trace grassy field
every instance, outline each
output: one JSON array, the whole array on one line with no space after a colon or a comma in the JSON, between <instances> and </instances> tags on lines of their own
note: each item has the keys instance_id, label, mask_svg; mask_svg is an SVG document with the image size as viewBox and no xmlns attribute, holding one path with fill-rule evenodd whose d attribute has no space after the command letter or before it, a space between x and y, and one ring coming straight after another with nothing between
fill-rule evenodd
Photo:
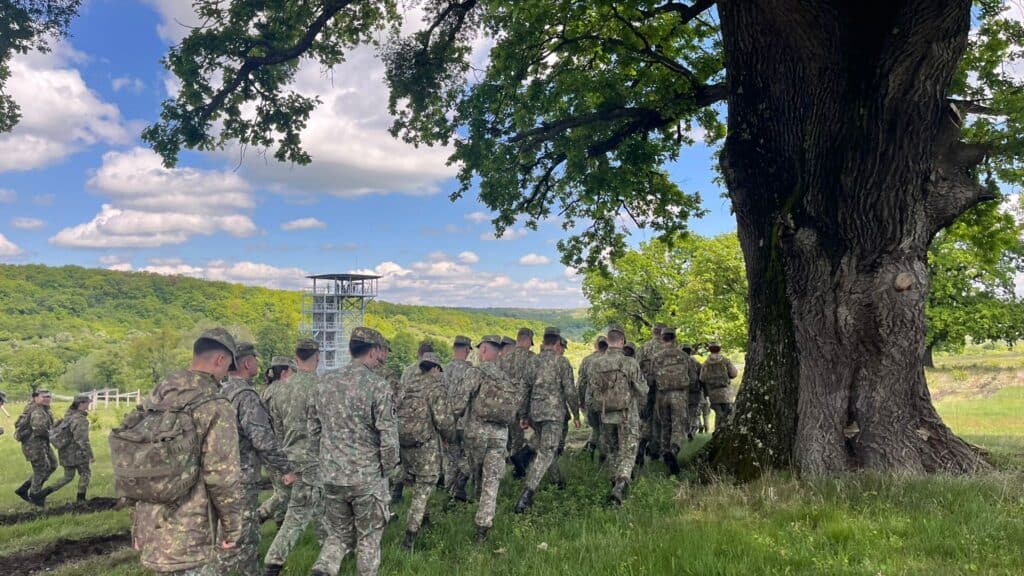
<instances>
[{"instance_id":1,"label":"grassy field","mask_svg":"<svg viewBox=\"0 0 1024 576\"><path fill-rule=\"evenodd\" d=\"M786 574L885 575L1024 574L1024 400L1020 355L999 355L988 363L985 357L938 358L939 369L928 372L941 414L955 431L990 451L1001 470L977 477L885 478L864 474L812 482L799 482L787 475L774 475L741 487L726 483L702 486L667 478L662 464L647 465L622 509L610 508L604 500L608 487L605 473L584 454L568 454L564 460L571 486L563 492L542 488L529 515L510 514L520 485L508 478L503 484L495 528L486 546L472 546L474 505L449 507L438 494L430 505L432 524L423 534L413 555L399 549L404 524L390 525L385 538L382 573L448 576L466 574L530 575L553 574L604 575L680 574L707 575ZM0 526L0 556L29 549L61 537L72 538L116 532L128 528L128 513L114 510L81 517L48 519L15 526ZM0 510L29 510L11 491L29 474L15 444L6 435L0 442ZM144 575L131 552L122 552L63 569L59 575ZM93 434L97 454L92 495L112 495L104 432ZM291 558L286 575L306 574L316 555L316 545L308 534ZM71 486L52 498L57 505L75 496ZM342 574L356 573L351 558L343 565ZM266 525L264 550L275 527ZM98 426L117 419L105 412ZM687 447L688 454L698 449L704 439ZM404 519L405 503L396 509Z\"/></svg>"}]
</instances>

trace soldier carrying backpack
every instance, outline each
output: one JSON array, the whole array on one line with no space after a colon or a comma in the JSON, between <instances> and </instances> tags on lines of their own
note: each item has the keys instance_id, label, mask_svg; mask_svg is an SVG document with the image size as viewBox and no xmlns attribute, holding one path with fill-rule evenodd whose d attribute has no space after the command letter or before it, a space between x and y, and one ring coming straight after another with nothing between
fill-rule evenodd
<instances>
[{"instance_id":1,"label":"soldier carrying backpack","mask_svg":"<svg viewBox=\"0 0 1024 576\"><path fill-rule=\"evenodd\" d=\"M33 472L32 477L21 485L15 492L22 499L37 506L43 507L46 497L42 495L43 485L56 469L57 463L56 457L50 446L49 435L54 422L50 406L52 397L50 391L43 389L33 390L31 401L17 420L15 426L15 439L22 444L22 453L31 465Z\"/></svg>"},{"instance_id":2,"label":"soldier carrying backpack","mask_svg":"<svg viewBox=\"0 0 1024 576\"><path fill-rule=\"evenodd\" d=\"M735 393L730 381L738 376L738 371L729 359L720 353L721 347L718 342L711 342L708 347L710 354L701 369L700 380L710 401L711 407L715 413L716 429L720 429L726 425L733 408Z\"/></svg>"},{"instance_id":3,"label":"soldier carrying backpack","mask_svg":"<svg viewBox=\"0 0 1024 576\"><path fill-rule=\"evenodd\" d=\"M135 502L133 537L144 567L157 572L207 571L217 560L211 545L215 540L219 523L222 535L221 550L233 550L242 532L240 456L236 414L227 398L219 394L219 386L235 364L235 340L225 329L217 328L205 332L195 341L190 368L167 375L157 386L139 409L127 416L122 426L111 431L110 441L115 487L119 496Z\"/></svg>"},{"instance_id":4,"label":"soldier carrying backpack","mask_svg":"<svg viewBox=\"0 0 1024 576\"><path fill-rule=\"evenodd\" d=\"M687 405L687 397L690 384L690 357L676 342L676 329L671 327L667 327L662 330L663 347L657 353L652 362L656 385L656 415L661 435L659 445L662 452L662 457L671 474L676 475L680 472L677 456L688 430Z\"/></svg>"},{"instance_id":5,"label":"soldier carrying backpack","mask_svg":"<svg viewBox=\"0 0 1024 576\"><path fill-rule=\"evenodd\" d=\"M54 484L42 490L36 499L44 500L51 494L59 490L74 480L76 473L79 477L76 503L84 503L91 478L91 464L94 460L89 437L88 409L92 400L88 395L78 395L74 399L64 418L50 429L50 442L57 450L59 461L64 470L64 476Z\"/></svg>"}]
</instances>

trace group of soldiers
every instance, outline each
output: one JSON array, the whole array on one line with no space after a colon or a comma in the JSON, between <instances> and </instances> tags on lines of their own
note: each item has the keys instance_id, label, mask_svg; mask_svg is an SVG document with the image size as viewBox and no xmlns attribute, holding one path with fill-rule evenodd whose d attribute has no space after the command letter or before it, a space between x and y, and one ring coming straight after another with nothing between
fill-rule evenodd
<instances>
[{"instance_id":1,"label":"group of soldiers","mask_svg":"<svg viewBox=\"0 0 1024 576\"><path fill-rule=\"evenodd\" d=\"M537 354L532 329L520 328L515 339L488 334L475 342L461 335L452 342L452 360L445 365L428 341L420 345L416 360L399 375L387 366L391 345L377 330L355 327L348 340L350 364L319 375L320 351L316 340L298 340L293 356L275 356L264 375L269 385L260 395L253 386L260 369L254 344L236 341L224 328L205 331L195 342L190 367L166 376L122 428L127 431L152 414L165 441L174 441L173 430L184 429L181 437L199 450L191 482L169 503L166 493L149 495L141 487L171 467L158 462L148 471L145 456L134 458L126 438L152 442L153 432L134 436L115 429L110 438L117 490L134 498L134 543L144 566L157 572L189 576L213 574L257 574L260 524L273 517L279 528L264 558L264 575L280 575L293 548L308 527L313 526L322 548L310 574L335 575L347 553L354 553L359 574L377 574L380 562L380 544L385 526L398 518L389 510L407 487L411 495L403 547L411 551L425 522L428 498L441 485L455 501L477 500L475 541L485 542L494 523L498 491L510 462L515 479L525 479L514 513L527 513L545 477L558 489L566 487L560 464L570 421L579 430L584 416L592 431L588 449L599 453L610 474L610 502L623 503L636 465L659 450L672 471L678 472L677 454L686 436L700 430L699 406L706 391L721 427L731 409L730 381L737 372L714 343L703 366L690 356L690 349L676 344L674 330L658 325L653 340L638 348L626 341L624 329L612 325L579 368L578 387L565 352L569 344L556 327L545 328ZM35 439L53 428L47 392L39 390L27 410ZM41 504L48 490L36 474L18 491ZM261 465L269 471L275 493L260 507ZM65 420L89 408L75 403ZM25 447L36 471L35 443ZM88 465L76 469L88 483ZM477 363L469 361L475 348Z\"/></svg>"}]
</instances>

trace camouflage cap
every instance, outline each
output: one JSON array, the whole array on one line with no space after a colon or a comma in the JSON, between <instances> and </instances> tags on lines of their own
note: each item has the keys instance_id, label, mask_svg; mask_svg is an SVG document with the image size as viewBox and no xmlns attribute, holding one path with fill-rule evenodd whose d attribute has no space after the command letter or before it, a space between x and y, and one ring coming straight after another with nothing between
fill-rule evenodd
<instances>
[{"instance_id":1,"label":"camouflage cap","mask_svg":"<svg viewBox=\"0 0 1024 576\"><path fill-rule=\"evenodd\" d=\"M624 329L620 326L615 324L609 326L608 331L609 337L613 333L617 333L624 337L625 333Z\"/></svg>"},{"instance_id":2,"label":"camouflage cap","mask_svg":"<svg viewBox=\"0 0 1024 576\"><path fill-rule=\"evenodd\" d=\"M560 336L560 328L556 327L546 327L544 330L544 336L554 335L555 336Z\"/></svg>"},{"instance_id":3,"label":"camouflage cap","mask_svg":"<svg viewBox=\"0 0 1024 576\"><path fill-rule=\"evenodd\" d=\"M363 343L381 346L383 337L379 332L367 327L360 326L353 329L350 336L350 341L362 342Z\"/></svg>"},{"instance_id":4,"label":"camouflage cap","mask_svg":"<svg viewBox=\"0 0 1024 576\"><path fill-rule=\"evenodd\" d=\"M302 338L304 339L299 339L296 345L296 350L308 350L319 351L320 347L319 343L315 340L308 338Z\"/></svg>"},{"instance_id":5,"label":"camouflage cap","mask_svg":"<svg viewBox=\"0 0 1024 576\"><path fill-rule=\"evenodd\" d=\"M287 367L292 369L293 371L297 371L297 365L294 358L286 356L275 356L272 358L271 365L273 367Z\"/></svg>"},{"instance_id":6,"label":"camouflage cap","mask_svg":"<svg viewBox=\"0 0 1024 576\"><path fill-rule=\"evenodd\" d=\"M516 340L512 338L507 336L504 336L501 338L501 342L503 346L512 346L516 345Z\"/></svg>"},{"instance_id":7,"label":"camouflage cap","mask_svg":"<svg viewBox=\"0 0 1024 576\"><path fill-rule=\"evenodd\" d=\"M460 335L455 337L453 345L456 346L464 346L471 347L472 343L471 339L465 336Z\"/></svg>"},{"instance_id":8,"label":"camouflage cap","mask_svg":"<svg viewBox=\"0 0 1024 576\"><path fill-rule=\"evenodd\" d=\"M38 388L33 392L33 396L41 396L48 397L52 396L51 392L47 389L43 388Z\"/></svg>"},{"instance_id":9,"label":"camouflage cap","mask_svg":"<svg viewBox=\"0 0 1024 576\"><path fill-rule=\"evenodd\" d=\"M676 328L674 327L666 327L662 329L662 334L663 336L668 335L672 335L673 337L676 333Z\"/></svg>"},{"instance_id":10,"label":"camouflage cap","mask_svg":"<svg viewBox=\"0 0 1024 576\"><path fill-rule=\"evenodd\" d=\"M431 367L436 366L443 372L442 362L435 352L426 352L420 360L419 364L421 369L425 363Z\"/></svg>"},{"instance_id":11,"label":"camouflage cap","mask_svg":"<svg viewBox=\"0 0 1024 576\"><path fill-rule=\"evenodd\" d=\"M653 331L658 332L662 332L667 326L663 323L656 323L653 327Z\"/></svg>"},{"instance_id":12,"label":"camouflage cap","mask_svg":"<svg viewBox=\"0 0 1024 576\"><path fill-rule=\"evenodd\" d=\"M489 343L499 347L500 348L502 346L501 341L501 337L494 335L487 335L482 337L480 342L478 343L476 347L479 348L485 343Z\"/></svg>"},{"instance_id":13,"label":"camouflage cap","mask_svg":"<svg viewBox=\"0 0 1024 576\"><path fill-rule=\"evenodd\" d=\"M83 394L79 394L74 397L72 401L72 405L73 404L91 403L93 401L91 396Z\"/></svg>"},{"instance_id":14,"label":"camouflage cap","mask_svg":"<svg viewBox=\"0 0 1024 576\"><path fill-rule=\"evenodd\" d=\"M520 339L528 337L533 341L534 333L532 329L525 327L523 327L518 330L517 335L517 339Z\"/></svg>"},{"instance_id":15,"label":"camouflage cap","mask_svg":"<svg viewBox=\"0 0 1024 576\"><path fill-rule=\"evenodd\" d=\"M254 343L246 342L239 342L236 346L236 360L251 356L256 357L257 355Z\"/></svg>"},{"instance_id":16,"label":"camouflage cap","mask_svg":"<svg viewBox=\"0 0 1024 576\"><path fill-rule=\"evenodd\" d=\"M381 347L389 352L391 351L390 341L386 338L382 336L381 335L380 341L380 345Z\"/></svg>"},{"instance_id":17,"label":"camouflage cap","mask_svg":"<svg viewBox=\"0 0 1024 576\"><path fill-rule=\"evenodd\" d=\"M688 343L684 343L680 346L682 350L689 352L693 350L693 346Z\"/></svg>"},{"instance_id":18,"label":"camouflage cap","mask_svg":"<svg viewBox=\"0 0 1024 576\"><path fill-rule=\"evenodd\" d=\"M228 350L232 357L232 362L229 368L230 372L236 370L237 352L237 346L234 338L226 329L218 327L204 331L197 340L206 340L218 343Z\"/></svg>"}]
</instances>

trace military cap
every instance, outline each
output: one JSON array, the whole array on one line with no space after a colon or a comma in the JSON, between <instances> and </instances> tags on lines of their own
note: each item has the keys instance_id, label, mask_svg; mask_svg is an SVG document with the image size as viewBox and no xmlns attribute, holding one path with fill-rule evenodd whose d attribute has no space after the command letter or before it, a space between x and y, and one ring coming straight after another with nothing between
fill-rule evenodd
<instances>
[{"instance_id":1,"label":"military cap","mask_svg":"<svg viewBox=\"0 0 1024 576\"><path fill-rule=\"evenodd\" d=\"M432 365L430 367L437 366L443 372L442 362L438 356L433 352L426 352L420 360L419 364L422 368L424 364Z\"/></svg>"},{"instance_id":2,"label":"military cap","mask_svg":"<svg viewBox=\"0 0 1024 576\"><path fill-rule=\"evenodd\" d=\"M304 338L297 341L296 348L298 350L308 350L319 351L320 347L319 343L315 340L307 338Z\"/></svg>"},{"instance_id":3,"label":"military cap","mask_svg":"<svg viewBox=\"0 0 1024 576\"><path fill-rule=\"evenodd\" d=\"M33 393L33 397L37 396L41 396L48 397L52 396L50 391L48 389L42 388L37 388Z\"/></svg>"},{"instance_id":4,"label":"military cap","mask_svg":"<svg viewBox=\"0 0 1024 576\"><path fill-rule=\"evenodd\" d=\"M715 340L709 342L708 347L711 348L721 348L721 346L719 342Z\"/></svg>"},{"instance_id":5,"label":"military cap","mask_svg":"<svg viewBox=\"0 0 1024 576\"><path fill-rule=\"evenodd\" d=\"M231 334L223 328L218 327L204 331L197 340L206 340L218 343L229 351L232 357L232 362L229 368L230 372L236 370L237 352L237 348L235 340Z\"/></svg>"},{"instance_id":6,"label":"military cap","mask_svg":"<svg viewBox=\"0 0 1024 576\"><path fill-rule=\"evenodd\" d=\"M501 337L494 335L487 335L482 337L480 342L478 343L476 347L479 348L485 343L489 343L499 347L500 348L502 346L501 341Z\"/></svg>"},{"instance_id":7,"label":"military cap","mask_svg":"<svg viewBox=\"0 0 1024 576\"><path fill-rule=\"evenodd\" d=\"M518 330L517 339L521 339L524 338L529 337L532 343L533 341L534 333L532 329L525 327L523 327Z\"/></svg>"},{"instance_id":8,"label":"military cap","mask_svg":"<svg viewBox=\"0 0 1024 576\"><path fill-rule=\"evenodd\" d=\"M604 335L601 335L597 336L596 341L598 343L607 343L607 337Z\"/></svg>"},{"instance_id":9,"label":"military cap","mask_svg":"<svg viewBox=\"0 0 1024 576\"><path fill-rule=\"evenodd\" d=\"M670 335L674 336L676 333L676 328L674 327L664 327L662 331L662 335Z\"/></svg>"},{"instance_id":10,"label":"military cap","mask_svg":"<svg viewBox=\"0 0 1024 576\"><path fill-rule=\"evenodd\" d=\"M512 346L516 345L516 340L512 338L507 336L503 336L501 339L502 346Z\"/></svg>"},{"instance_id":11,"label":"military cap","mask_svg":"<svg viewBox=\"0 0 1024 576\"><path fill-rule=\"evenodd\" d=\"M256 350L254 344L249 342L239 342L236 346L236 360L244 358L250 356L254 357L257 356Z\"/></svg>"},{"instance_id":12,"label":"military cap","mask_svg":"<svg viewBox=\"0 0 1024 576\"><path fill-rule=\"evenodd\" d=\"M617 332L623 336L625 336L625 332L623 328L616 324L614 324L608 327L608 333L610 336L613 332Z\"/></svg>"},{"instance_id":13,"label":"military cap","mask_svg":"<svg viewBox=\"0 0 1024 576\"><path fill-rule=\"evenodd\" d=\"M367 327L360 326L353 329L350 336L350 341L354 341L369 344L381 346L383 338L379 332Z\"/></svg>"},{"instance_id":14,"label":"military cap","mask_svg":"<svg viewBox=\"0 0 1024 576\"><path fill-rule=\"evenodd\" d=\"M297 365L295 362L294 358L286 356L275 356L272 358L271 365L273 367L287 367L293 370L293 371L297 371Z\"/></svg>"},{"instance_id":15,"label":"military cap","mask_svg":"<svg viewBox=\"0 0 1024 576\"><path fill-rule=\"evenodd\" d=\"M568 342L566 338L564 337L560 337L560 343L563 348L567 349L568 347Z\"/></svg>"},{"instance_id":16,"label":"military cap","mask_svg":"<svg viewBox=\"0 0 1024 576\"><path fill-rule=\"evenodd\" d=\"M465 336L460 335L455 337L454 342L454 346L464 346L471 347L472 343L471 339Z\"/></svg>"},{"instance_id":17,"label":"military cap","mask_svg":"<svg viewBox=\"0 0 1024 576\"><path fill-rule=\"evenodd\" d=\"M636 347L634 343L632 342L626 342L623 347L623 349L626 349L635 351Z\"/></svg>"},{"instance_id":18,"label":"military cap","mask_svg":"<svg viewBox=\"0 0 1024 576\"><path fill-rule=\"evenodd\" d=\"M92 403L92 397L88 395L83 394L79 394L74 397L71 403L75 405L86 403Z\"/></svg>"},{"instance_id":19,"label":"military cap","mask_svg":"<svg viewBox=\"0 0 1024 576\"><path fill-rule=\"evenodd\" d=\"M560 336L560 329L557 327L546 327L544 330L544 336L554 335L555 336Z\"/></svg>"},{"instance_id":20,"label":"military cap","mask_svg":"<svg viewBox=\"0 0 1024 576\"><path fill-rule=\"evenodd\" d=\"M691 352L693 350L693 346L688 343L684 343L680 345L681 349L687 352Z\"/></svg>"}]
</instances>

